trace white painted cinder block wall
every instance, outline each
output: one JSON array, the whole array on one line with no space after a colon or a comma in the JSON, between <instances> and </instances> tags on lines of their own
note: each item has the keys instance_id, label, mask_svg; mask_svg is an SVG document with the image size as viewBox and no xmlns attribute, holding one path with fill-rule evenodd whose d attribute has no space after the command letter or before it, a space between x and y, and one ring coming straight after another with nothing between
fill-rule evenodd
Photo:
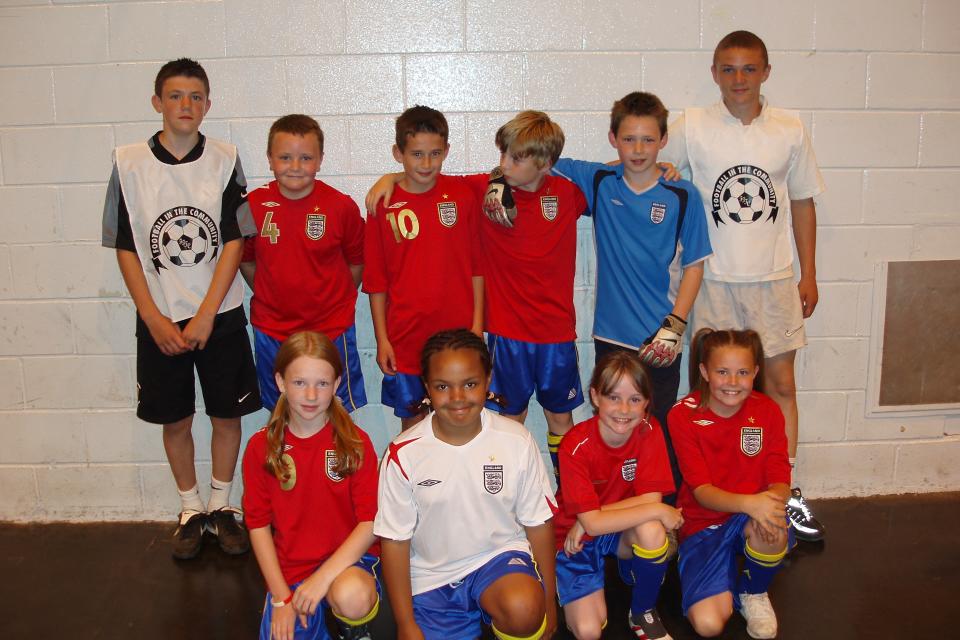
<instances>
[{"instance_id":1,"label":"white painted cinder block wall","mask_svg":"<svg viewBox=\"0 0 960 640\"><path fill-rule=\"evenodd\" d=\"M265 138L270 122L286 112L317 115L328 137L322 177L359 200L375 176L396 168L389 153L394 115L421 102L446 111L451 127L450 172L486 170L497 161L492 139L495 128L524 107L547 110L566 128L568 155L600 160L613 157L605 136L611 101L634 89L653 91L674 111L717 99L708 68L716 40L737 27L756 31L770 46L773 70L765 92L773 103L803 112L829 189L818 202L820 305L809 326L810 344L798 359L802 444L798 477L811 497L960 489L960 420L939 415L909 419L867 419L863 414L876 261L960 257L960 6L955 0L827 0L812 2L757 0L504 0L364 1L246 0L159 2L1 0L0 10L0 382L0 520L169 518L178 510L157 429L135 419L133 311L111 252L99 246L102 201L113 146L149 137L160 124L149 103L154 75L163 61L186 54L201 59L211 76L213 105L203 130L238 144L252 186L266 181ZM585 377L593 356L589 339L594 259L590 227L581 226L577 279L578 326ZM358 324L370 397L380 398L366 298L361 298ZM399 426L378 404L356 416L381 449ZM209 425L199 416L195 433L199 452L209 451ZM263 413L243 422L246 436L262 424ZM209 475L209 453L200 453L200 476ZM542 419L534 409L531 428L543 435Z\"/></svg>"}]
</instances>

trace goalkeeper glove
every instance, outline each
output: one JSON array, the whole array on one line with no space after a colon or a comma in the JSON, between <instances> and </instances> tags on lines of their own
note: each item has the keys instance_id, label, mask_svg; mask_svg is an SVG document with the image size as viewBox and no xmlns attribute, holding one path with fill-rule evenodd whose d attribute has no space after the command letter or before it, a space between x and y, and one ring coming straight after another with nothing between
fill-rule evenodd
<instances>
[{"instance_id":1,"label":"goalkeeper glove","mask_svg":"<svg viewBox=\"0 0 960 640\"><path fill-rule=\"evenodd\" d=\"M653 367L666 367L672 364L680 353L682 348L682 336L687 325L686 321L673 314L669 314L664 320L660 329L643 343L639 351L640 359L646 364Z\"/></svg>"},{"instance_id":2,"label":"goalkeeper glove","mask_svg":"<svg viewBox=\"0 0 960 640\"><path fill-rule=\"evenodd\" d=\"M512 228L517 212L511 190L500 167L497 167L491 172L483 205L484 212L490 220L508 228Z\"/></svg>"}]
</instances>

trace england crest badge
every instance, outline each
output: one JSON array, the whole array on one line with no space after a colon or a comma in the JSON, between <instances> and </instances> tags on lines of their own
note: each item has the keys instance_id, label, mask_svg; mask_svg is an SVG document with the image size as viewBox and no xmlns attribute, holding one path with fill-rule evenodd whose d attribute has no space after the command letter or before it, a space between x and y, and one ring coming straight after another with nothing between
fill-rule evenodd
<instances>
[{"instance_id":1,"label":"england crest badge","mask_svg":"<svg viewBox=\"0 0 960 640\"><path fill-rule=\"evenodd\" d=\"M752 457L756 455L761 451L762 445L762 429L757 427L741 427L741 449L744 454Z\"/></svg>"},{"instance_id":2,"label":"england crest badge","mask_svg":"<svg viewBox=\"0 0 960 640\"><path fill-rule=\"evenodd\" d=\"M558 214L559 203L558 202L558 196L552 195L543 195L540 199L542 215L547 221L551 221L555 220Z\"/></svg>"},{"instance_id":3,"label":"england crest badge","mask_svg":"<svg viewBox=\"0 0 960 640\"><path fill-rule=\"evenodd\" d=\"M621 467L621 475L625 482L633 482L636 476L637 462L637 458L629 458L631 459L624 460Z\"/></svg>"},{"instance_id":4,"label":"england crest badge","mask_svg":"<svg viewBox=\"0 0 960 640\"><path fill-rule=\"evenodd\" d=\"M437 205L439 220L443 226L450 228L456 224L458 217L457 202L445 201L443 202L438 202Z\"/></svg>"},{"instance_id":5,"label":"england crest badge","mask_svg":"<svg viewBox=\"0 0 960 640\"><path fill-rule=\"evenodd\" d=\"M504 480L503 465L483 465L483 477L484 489L491 494L497 494L502 490Z\"/></svg>"},{"instance_id":6,"label":"england crest badge","mask_svg":"<svg viewBox=\"0 0 960 640\"><path fill-rule=\"evenodd\" d=\"M337 455L335 450L325 450L325 466L326 474L333 482L339 482L343 480L343 477L334 470L337 465Z\"/></svg>"},{"instance_id":7,"label":"england crest badge","mask_svg":"<svg viewBox=\"0 0 960 640\"><path fill-rule=\"evenodd\" d=\"M323 214L308 214L306 220L306 236L312 240L318 240L322 238L325 232L325 222L326 216Z\"/></svg>"},{"instance_id":8,"label":"england crest badge","mask_svg":"<svg viewBox=\"0 0 960 640\"><path fill-rule=\"evenodd\" d=\"M655 224L660 224L664 220L666 212L666 204L656 202L651 203L650 216L651 221Z\"/></svg>"}]
</instances>

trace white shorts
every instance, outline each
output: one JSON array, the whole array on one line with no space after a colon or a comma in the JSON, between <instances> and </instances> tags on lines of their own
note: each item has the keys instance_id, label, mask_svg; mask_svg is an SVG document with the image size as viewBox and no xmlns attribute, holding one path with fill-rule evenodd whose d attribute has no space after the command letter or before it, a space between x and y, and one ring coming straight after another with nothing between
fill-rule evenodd
<instances>
[{"instance_id":1,"label":"white shorts","mask_svg":"<svg viewBox=\"0 0 960 640\"><path fill-rule=\"evenodd\" d=\"M691 336L704 327L719 329L752 329L758 333L762 341L765 357L769 358L798 349L807 343L801 302L796 285L792 278L744 283L703 280L692 311L691 325L692 329Z\"/></svg>"}]
</instances>

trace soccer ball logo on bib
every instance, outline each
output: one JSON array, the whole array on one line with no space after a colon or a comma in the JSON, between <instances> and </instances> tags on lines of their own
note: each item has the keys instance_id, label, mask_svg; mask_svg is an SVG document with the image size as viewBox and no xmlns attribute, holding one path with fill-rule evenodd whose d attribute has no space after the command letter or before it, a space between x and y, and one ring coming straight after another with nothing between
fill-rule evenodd
<instances>
[{"instance_id":1,"label":"soccer ball logo on bib","mask_svg":"<svg viewBox=\"0 0 960 640\"><path fill-rule=\"evenodd\" d=\"M188 206L183 206L170 209L161 214L154 223L150 235L150 247L152 260L157 270L172 267L192 267L215 258L220 245L219 230L216 224L204 211Z\"/></svg>"},{"instance_id":2,"label":"soccer ball logo on bib","mask_svg":"<svg viewBox=\"0 0 960 640\"><path fill-rule=\"evenodd\" d=\"M716 225L726 224L728 220L738 224L750 224L765 218L771 222L775 222L779 211L775 189L766 171L751 165L740 165L731 168L722 173L715 185L712 196L712 215Z\"/></svg>"}]
</instances>

